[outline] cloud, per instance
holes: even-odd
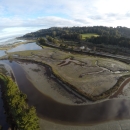
[[[39,27],[41,26],[45,28],[55,26],[61,27],[66,26],[70,27],[71,26],[81,26],[86,25],[78,21],[74,20],[67,19],[53,16],[48,16],[46,17],[39,17],[35,19],[28,19],[26,20],[15,17],[13,18],[1,18],[0,21],[0,27]]]
[[[69,1],[63,0],[18,0],[20,1],[14,0],[1,0],[0,9],[0,26],[3,27],[38,27],[40,26],[46,28],[46,27],[59,26],[87,26],[100,25],[111,26],[115,26],[119,24],[130,27],[129,23],[130,21],[130,15],[129,0],[124,1],[120,0],[90,0],[71,0]]]
[[[28,19],[26,20],[15,17],[13,18],[1,18],[0,21],[0,42],[2,39],[9,38],[9,39],[12,38],[22,35],[23,35],[27,33],[36,31],[41,29],[48,28],[53,26],[58,27],[62,27],[67,26],[65,27],[77,26],[81,26],[85,25],[81,22],[80,22],[73,20],[66,19],[58,17],[52,16],[48,16],[50,17],[40,17],[36,19]]]
[[[41,17],[37,19],[31,20],[33,19],[29,20],[34,22],[33,23],[32,25],[36,26],[37,25],[41,25],[46,27],[59,26],[57,27],[69,26],[67,27],[74,26],[83,26],[84,24],[80,22],[73,20],[63,18],[52,16],[48,16],[50,17]]]
[[[12,13],[14,15],[18,15],[23,14],[25,15],[35,11],[38,12],[36,11],[42,10],[40,9],[44,7],[44,0],[37,0],[39,1],[35,0],[18,0],[20,1],[14,0],[1,0],[1,5],[4,9],[4,14],[5,12],[6,11]],[[27,14],[24,14],[25,13]]]
[[[37,27],[8,27],[4,28],[1,28],[0,33],[0,39],[6,38],[9,37],[14,37],[22,35],[26,33],[30,33],[28,32],[32,31],[30,32],[35,31],[41,29]]]
[[[126,1],[120,0],[68,0],[70,1],[62,0],[10,0],[0,0],[0,39],[3,38],[8,37],[12,37],[25,34],[26,33],[35,31],[43,28],[56,27],[56,26],[61,27],[68,26],[66,27],[79,26],[95,26],[99,25],[106,26],[114,26],[112,27],[121,26],[125,26],[130,27],[130,15],[129,0],[124,0]]]

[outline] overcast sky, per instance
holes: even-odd
[[[45,28],[57,26],[63,27],[64,26],[91,26],[96,25],[111,26],[115,27],[116,26],[123,26],[130,27],[130,9],[129,5],[130,1],[128,0],[0,0],[0,34],[6,35],[4,34],[6,33],[9,35],[14,35],[15,33],[20,34],[28,32],[37,30],[41,28]],[[13,30],[14,34],[10,34]]]

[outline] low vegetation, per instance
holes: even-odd
[[[29,107],[26,102],[27,97],[26,96],[26,95],[21,92],[18,88],[18,87],[14,81],[10,78],[5,76],[6,75],[0,74],[0,81],[2,84],[2,91],[4,102],[4,104],[8,110],[6,111],[9,119],[11,119],[10,122],[11,124],[15,124],[15,128],[19,130],[39,130],[39,122],[38,118],[36,114],[36,111],[34,107]]]
[[[89,95],[87,95],[91,97],[89,98],[92,99],[94,101],[104,99],[110,96],[119,89],[119,88],[124,81],[128,78],[130,78],[130,75],[125,75],[121,77],[120,77],[117,82],[113,87],[108,90],[97,96],[93,96]]]
[[[73,54],[68,52],[60,51],[59,49],[47,47],[43,46],[43,50],[36,51],[32,51],[16,52],[10,54],[16,54],[20,56],[19,59],[27,60],[29,61],[41,63],[49,65],[52,69],[54,75],[73,89],[78,92],[82,94],[92,100],[97,100],[105,98],[118,89],[117,83],[118,79],[125,75],[129,75],[130,73],[130,67],[129,65],[113,59],[97,57],[86,55]],[[104,93],[103,95],[102,97],[102,93]],[[116,87],[115,86],[116,83]]]
[[[95,44],[99,44],[110,45],[114,45],[122,47],[130,48],[130,38],[121,37],[109,36],[110,35],[106,36],[93,37],[90,39],[88,40],[91,42]]]

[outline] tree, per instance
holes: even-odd
[[[94,53],[96,51],[96,47],[94,45],[93,51],[94,49]]]
[[[56,31],[53,31],[52,34],[54,38],[56,35]]]
[[[39,43],[42,45],[46,44],[46,40],[43,38],[39,38],[38,40],[38,44]]]
[[[13,59],[12,55],[9,55],[8,58],[11,63],[13,60]]]
[[[0,73],[0,78],[5,84],[4,89],[3,87],[4,91],[4,98],[9,109],[9,110],[8,112],[7,110],[8,116],[12,116],[9,118],[13,120],[12,121],[16,126],[19,130],[39,130],[39,123],[38,118],[36,114],[36,109],[33,107],[29,107],[27,104],[25,100],[26,100],[27,96],[21,92],[20,91],[18,88],[18,86],[14,83],[12,79],[5,76],[1,74]]]

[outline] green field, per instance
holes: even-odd
[[[87,38],[96,37],[100,35],[93,33],[88,33],[86,34],[81,34],[83,40],[85,40]]]

